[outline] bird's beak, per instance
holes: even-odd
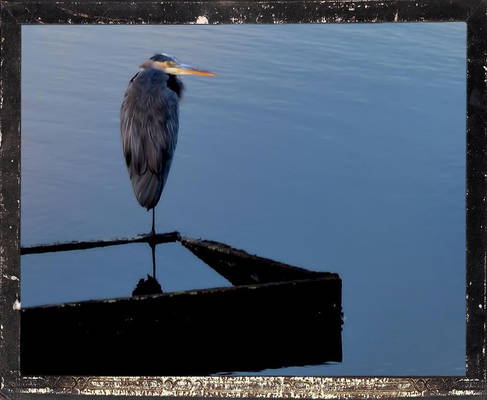
[[[188,75],[209,76],[215,76],[216,74],[208,71],[197,69],[185,64],[175,64],[173,65],[165,68],[165,72],[170,74],[177,75]]]

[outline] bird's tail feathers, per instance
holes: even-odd
[[[148,210],[156,206],[160,198],[164,184],[163,180],[157,177],[158,176],[149,172],[143,174],[138,176],[137,179],[132,179],[133,186],[134,192],[138,201],[140,205],[144,207]]]

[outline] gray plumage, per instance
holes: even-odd
[[[122,103],[120,117],[120,126],[123,151],[127,167],[134,192],[139,204],[148,210],[152,209],[152,227],[151,234],[155,236],[155,208],[160,198],[167,180],[177,142],[179,123],[179,100],[182,94],[183,85],[176,75],[216,76],[214,73],[194,68],[188,65],[182,64],[173,57],[166,54],[157,54],[141,64],[139,72],[131,79]],[[155,278],[155,244],[152,244],[153,274]]]
[[[177,142],[179,124],[178,119],[178,105],[182,87],[181,82],[173,75],[167,74],[159,69],[149,66],[139,72],[132,78],[125,94],[121,109],[121,136],[124,156],[135,195],[140,205],[148,209],[154,208],[158,203],[168,176]]]

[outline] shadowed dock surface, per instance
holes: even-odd
[[[315,364],[342,360],[341,329],[342,324],[341,303],[341,280],[337,274],[311,271],[255,256],[221,243],[183,237],[181,243],[232,283],[234,287],[219,288],[112,299],[88,301],[22,309],[21,326],[21,370],[25,374],[112,375],[195,375],[233,371],[249,371],[286,366]]]

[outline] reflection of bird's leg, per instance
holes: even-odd
[[[150,244],[152,251],[152,255],[153,273],[153,278],[156,279],[156,271],[155,254],[155,244],[153,243]]]
[[[155,207],[153,207],[152,210],[153,210],[152,221],[152,229],[151,234],[154,235],[155,233]]]

